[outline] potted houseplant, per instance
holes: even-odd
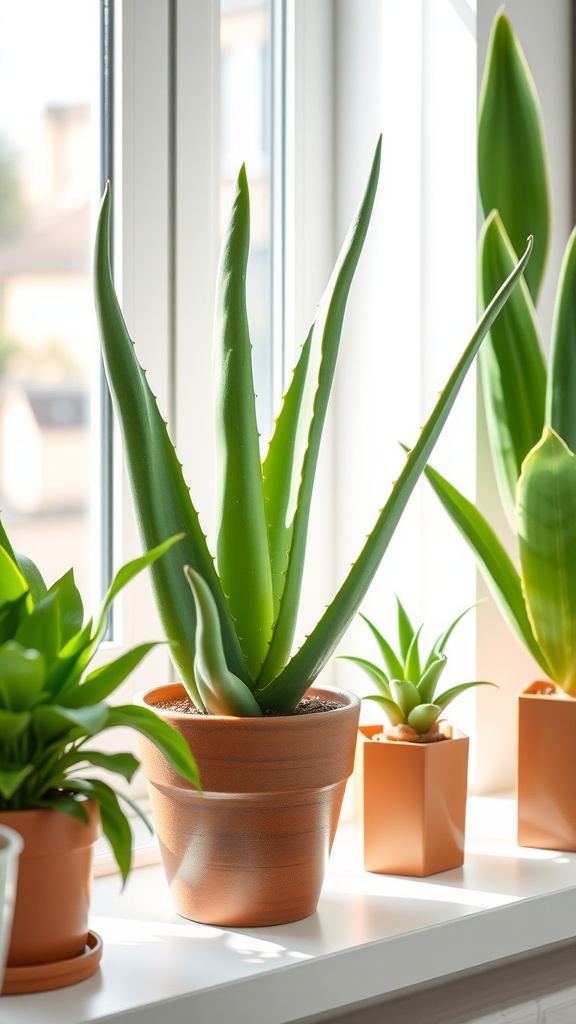
[[[456,697],[472,687],[486,685],[479,681],[461,683],[437,694],[438,683],[447,663],[445,647],[462,614],[439,636],[426,657],[421,652],[421,628],[415,630],[401,602],[397,597],[398,646],[394,648],[372,621],[361,614],[377,643],[384,666],[357,656],[341,656],[360,667],[375,685],[379,693],[364,698],[378,703],[384,712],[386,725],[360,725],[362,766],[364,865],[368,871],[418,876],[422,877],[463,865],[464,853],[469,739],[443,717],[443,712]]]
[[[381,145],[379,141],[364,196],[294,370],[263,464],[260,460],[246,303],[246,270],[249,242],[249,196],[245,170],[240,171],[219,267],[214,348],[215,407],[217,442],[218,520],[215,565],[167,429],[123,321],[111,276],[109,246],[110,190],[105,193],[97,233],[95,261],[95,291],[105,369],[124,440],[124,449],[143,545],[147,550],[176,529],[186,534],[177,555],[174,549],[151,570],[156,599],[180,683],[151,689],[140,698],[187,737],[198,763],[204,791],[202,800],[172,772],[151,744],[143,743],[143,756],[161,850],[176,909],[185,916],[214,924],[249,925],[280,923],[306,916],[316,908],[347,778],[352,770],[360,703],[354,695],[314,684],[356,612],[484,336],[514,286],[529,256],[530,246],[481,321],[439,399],[351,571],[326,612],[294,655],[292,651],[302,578],[310,504],[321,436],[336,363],[347,297],[367,231],[377,187]]]
[[[131,753],[109,753],[99,750],[95,738],[104,730],[118,726],[129,727],[152,739],[175,769],[193,785],[199,785],[195,762],[182,738],[154,713],[137,705],[111,706],[107,700],[154,645],[147,642],[90,671],[90,664],[105,635],[108,609],[118,592],[141,571],[166,553],[178,537],[173,537],[121,568],[113,579],[99,614],[85,622],[83,605],[71,569],[48,589],[38,569],[28,558],[15,554],[0,522],[0,825],[18,834],[23,841],[3,992],[14,993],[59,987],[90,976],[97,970],[102,951],[100,937],[87,929],[93,846],[101,825],[125,881],[131,864],[131,831],[122,803],[139,813],[137,806],[109,782],[94,776],[93,768],[105,769],[130,781],[139,763]]]
[[[479,120],[478,157],[480,193],[486,217],[479,240],[480,302],[492,294],[500,274],[513,265],[523,229],[529,222],[538,252],[480,352],[483,394],[492,459],[503,505],[518,544],[519,570],[479,510],[431,468],[427,471],[430,482],[473,551],[509,622],[544,674],[519,695],[518,765],[517,770],[518,840],[521,845],[576,851],[576,793],[567,782],[576,772],[576,751],[573,741],[576,718],[574,551],[572,533],[576,440],[576,335],[576,231],[572,231],[565,253],[557,289],[550,361],[546,363],[535,306],[543,275],[550,232],[550,196],[547,152],[538,98],[532,77],[514,30],[503,12],[498,12],[493,26],[482,87]]]

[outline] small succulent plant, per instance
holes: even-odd
[[[381,155],[379,140],[364,195],[294,369],[263,463],[260,457],[246,300],[246,278],[250,225],[249,191],[244,167],[240,171],[219,267],[214,342],[217,501],[216,560],[212,555],[166,425],[128,333],[114,289],[110,263],[110,188],[106,189],[97,232],[95,262],[95,292],[105,370],[120,425],[142,543],[146,550],[176,531],[186,533],[183,542],[151,570],[152,584],[161,621],[180,677],[196,707],[217,715],[260,715],[267,710],[290,714],[329,660],[353,618],[375,574],[404,509],[441,432],[462,383],[484,337],[512,291],[529,258],[532,241],[483,316],[445,386],[349,574],[321,618],[295,653],[293,647],[299,606],[312,495],[319,450],[335,369],[348,295],[368,229],[377,188]]]
[[[125,881],[131,866],[131,831],[122,802],[143,818],[136,804],[93,773],[94,766],[131,780],[140,762],[129,752],[110,753],[99,751],[93,740],[102,731],[119,726],[136,730],[153,741],[176,770],[199,789],[197,766],[182,737],[150,710],[132,704],[111,706],[108,699],[156,643],[149,641],[90,671],[89,666],[105,635],[108,609],[118,592],[141,571],[163,557],[178,537],[173,537],[118,570],[97,616],[84,622],[83,603],[71,569],[48,589],[36,565],[28,557],[15,553],[0,522],[0,812],[53,807],[83,822],[89,822],[84,800],[91,798],[99,807],[101,824]]]
[[[441,714],[456,697],[473,687],[493,684],[482,681],[461,683],[439,694],[435,692],[447,662],[445,647],[454,629],[470,608],[461,613],[435,641],[426,657],[421,652],[421,627],[415,630],[400,600],[397,598],[398,645],[394,648],[375,625],[364,614],[360,616],[368,626],[378,644],[385,668],[364,658],[346,655],[340,656],[362,668],[380,692],[363,698],[377,702],[382,708],[390,725],[385,732],[391,738],[418,741],[444,738],[444,734],[439,727]]]

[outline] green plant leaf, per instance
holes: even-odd
[[[14,558],[28,585],[33,605],[37,604],[47,595],[47,587],[39,570],[33,561],[27,555],[15,551]]]
[[[190,564],[207,581],[218,605],[227,664],[235,674],[247,682],[248,673],[231,618],[202,529],[165,423],[135,353],[134,347],[126,328],[114,289],[110,263],[110,230],[111,196],[107,186],[97,227],[95,253],[95,295],[105,369],[124,442],[124,451],[142,543],[145,549],[153,548],[170,536],[183,531],[185,538],[151,567],[151,581],[161,622],[166,636],[171,643],[171,655],[187,689],[199,701],[194,676],[195,607],[191,591],[183,572],[184,564]]]
[[[404,713],[401,707],[392,700],[380,695],[369,695],[362,699],[374,701],[379,704],[383,709],[391,725],[394,726],[402,724],[406,721]]]
[[[381,139],[379,139],[373,159],[366,190],[348,233],[305,343],[275,427],[264,465],[264,474],[271,550],[273,554],[275,580],[284,581],[284,586],[276,585],[276,600],[277,617],[268,654],[258,680],[257,690],[263,689],[284,667],[291,653],[299,606],[312,494],[321,440],[337,359],[348,296],[366,236],[376,195],[381,159]]]
[[[250,227],[249,192],[244,164],[238,177],[227,234],[224,240],[219,265],[215,323],[214,372],[216,427],[217,526],[217,563],[222,585],[251,678],[257,678],[270,643],[274,615],[271,571],[253,380],[251,351],[246,304],[246,282]]]
[[[402,676],[414,684],[420,679],[421,673],[421,668],[419,646],[419,642],[422,626],[420,626],[418,630],[414,635],[406,656]]]
[[[524,458],[540,438],[543,429],[546,395],[546,365],[535,311],[526,283],[522,279],[494,324],[479,354],[483,399],[492,458],[501,500],[510,525],[514,528],[516,487]],[[497,290],[499,282],[511,271],[517,260],[498,213],[494,211],[485,222],[479,239],[479,293],[481,303],[485,304]]]
[[[463,617],[473,609],[477,607],[480,602],[476,602],[468,607],[456,617],[452,623],[439,635],[432,648],[424,667],[424,673],[429,667],[435,661],[438,654],[443,654],[448,641],[453,632]]]
[[[105,703],[76,709],[62,707],[54,704],[47,704],[39,705],[32,710],[32,729],[39,742],[45,746],[69,734],[70,740],[84,736],[92,736],[99,732],[107,726],[108,718],[108,709]]]
[[[427,704],[432,703],[438,682],[447,664],[447,658],[443,653],[439,653],[424,672],[417,687],[419,692],[422,703]]]
[[[287,665],[262,693],[259,701],[263,707],[274,707],[280,710],[294,707],[328,661],[358,609],[376,572],[412,492],[427,462],[445,423],[462,383],[483,339],[512,291],[530,256],[532,241],[512,274],[503,285],[480,320],[472,337],[452,373],[405,464],[382,511],[358,558],[336,596],[299,650]]]
[[[421,703],[421,696],[416,686],[408,680],[404,679],[390,679],[390,689],[394,702],[401,707],[405,717],[407,719],[411,711]]]
[[[28,613],[27,608],[29,600],[29,592],[24,592],[14,601],[3,603],[0,608],[0,645],[13,638],[15,635],[21,622],[25,621]]]
[[[12,604],[30,592],[25,578],[15,562],[4,548],[0,546],[0,607],[6,604]]]
[[[69,787],[73,792],[83,793],[95,800],[99,807],[102,830],[110,845],[122,877],[123,883],[125,883],[131,868],[132,836],[130,827],[125,814],[120,805],[116,793],[108,784],[96,779],[89,780],[71,779]]]
[[[196,788],[201,790],[201,785],[196,762],[183,737],[176,732],[164,721],[150,709],[134,705],[127,705],[109,708],[106,728],[121,726],[132,728],[143,735],[156,745],[159,750],[179,774]]]
[[[67,753],[61,760],[62,766],[68,770],[76,765],[86,763],[123,776],[129,783],[139,767],[139,762],[135,756],[130,753],[124,752],[109,754],[82,748]]]
[[[485,681],[473,681],[459,684],[445,691],[435,699],[435,703],[442,712],[456,697],[474,687],[487,685],[496,686],[493,683]]]
[[[63,705],[72,708],[76,708],[94,704],[107,699],[140,663],[150,650],[157,646],[157,642],[148,642],[130,650],[113,661],[99,667],[86,676],[85,680],[70,689],[65,689],[61,694],[60,699]]]
[[[87,825],[89,822],[89,816],[84,801],[78,799],[64,792],[57,791],[52,794],[49,792],[35,802],[34,806],[54,809],[69,816],[83,824]]]
[[[37,650],[45,656],[47,665],[55,659],[62,645],[61,624],[61,616],[57,592],[47,594],[33,610],[23,619],[14,636],[15,641],[24,648]]]
[[[408,653],[415,634],[415,630],[403,605],[397,595],[396,597],[397,607],[397,623],[400,653],[400,660],[405,664],[407,659]]]
[[[31,764],[19,765],[15,768],[8,764],[0,762],[0,796],[7,800],[15,794],[27,777],[33,773],[35,767]]]
[[[547,383],[546,408],[546,421],[565,442],[572,452],[576,451],[576,405],[574,398],[576,391],[576,227],[572,232],[567,245],[560,274],[557,292],[552,333],[552,348]]]
[[[0,741],[5,743],[11,742],[23,733],[30,723],[31,716],[29,711],[10,711],[0,707]]]
[[[382,695],[390,699],[391,697],[388,678],[381,668],[368,660],[356,656],[340,655],[338,659],[350,661],[355,664],[363,670],[376,685]]]
[[[41,698],[45,679],[45,659],[40,653],[34,650],[26,650],[14,641],[9,640],[0,649],[0,703],[8,710],[18,712],[33,708]]]
[[[568,693],[576,697],[576,458],[563,441],[551,428],[545,428],[542,439],[525,460],[518,489],[518,524],[517,529],[525,599],[534,634],[550,668],[550,677]]]
[[[196,651],[194,668],[197,687],[206,709],[212,714],[253,717],[261,716],[261,710],[250,688],[240,679],[228,670],[225,659],[217,607],[207,583],[187,565],[184,570],[194,596],[196,607]]]
[[[546,659],[532,631],[522,591],[520,576],[503,546],[478,509],[432,467],[427,467],[425,475],[448,514],[476,556],[480,570],[489,585],[500,608],[520,640],[548,675],[549,671]]]
[[[403,663],[397,655],[390,644],[372,621],[367,618],[364,614],[360,613],[360,617],[366,623],[373,635],[378,645],[388,673],[389,678],[402,678],[404,674],[404,667]]]
[[[421,704],[415,707],[410,713],[407,718],[407,723],[420,734],[428,732],[437,720],[441,712],[441,708],[436,704]]]
[[[60,618],[61,642],[63,646],[82,630],[84,614],[83,602],[75,582],[73,569],[70,569],[50,587],[48,593],[57,595]]]
[[[489,43],[485,71],[480,94],[478,136],[478,176],[481,201],[485,217],[495,208],[499,211],[515,252],[522,252],[528,234],[534,235],[534,254],[524,274],[532,297],[536,301],[543,276],[550,238],[550,180],[543,122],[538,98],[532,76],[519,42],[506,15],[501,10],[495,18]]]

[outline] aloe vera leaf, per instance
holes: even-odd
[[[479,321],[471,339],[457,363],[407,460],[359,556],[337,594],[316,626],[287,665],[269,685],[259,699],[261,706],[288,710],[296,706],[303,694],[326,664],[357,611],[377,570],[413,490],[427,462],[445,423],[463,381],[485,336],[515,286],[529,259],[532,243],[530,239],[528,247],[511,275],[504,283]]]
[[[396,596],[397,608],[397,623],[399,642],[399,646],[401,659],[405,664],[409,649],[414,637],[415,631],[413,626],[405,609],[398,596]]]
[[[421,698],[418,690],[414,684],[408,680],[404,679],[390,679],[390,690],[392,695],[392,699],[401,707],[406,719],[407,719],[411,711],[421,703]]]
[[[423,734],[429,731],[432,726],[437,720],[441,712],[441,708],[436,704],[420,704],[411,711],[407,718],[407,723],[419,733]]]
[[[421,625],[414,636],[407,653],[404,665],[404,670],[403,677],[416,685],[421,676],[421,667],[419,645],[420,635],[423,627]]]
[[[576,452],[576,405],[574,398],[576,391],[576,227],[572,232],[567,245],[560,274],[557,292],[552,333],[552,348],[548,373],[546,403],[546,421],[566,443],[571,452]]]
[[[494,325],[479,355],[483,399],[493,464],[501,500],[510,525],[514,527],[516,486],[524,458],[541,437],[544,421],[547,370],[535,311],[526,283],[522,278]],[[479,242],[479,296],[484,305],[496,291],[499,282],[510,273],[517,260],[498,213],[493,211],[483,226]]]
[[[378,140],[366,189],[331,276],[280,412],[265,462],[265,486],[269,510],[274,519],[269,522],[271,548],[275,553],[275,573],[286,574],[270,647],[257,683],[257,690],[264,688],[282,669],[290,656],[298,613],[311,502],[322,433],[334,375],[347,299],[366,236],[376,195],[381,159],[381,139]],[[283,560],[282,549],[288,553]]]
[[[517,529],[526,603],[534,634],[550,668],[551,679],[572,695],[576,695],[576,458],[552,428],[545,428],[542,439],[525,460],[519,484]]]
[[[488,49],[485,71],[480,93],[478,135],[478,175],[480,196],[485,217],[495,208],[499,211],[515,252],[523,252],[527,235],[534,235],[534,252],[524,275],[532,298],[536,302],[543,276],[549,247],[551,220],[551,188],[543,120],[534,81],[519,42],[507,17],[501,10],[495,18]]]
[[[487,685],[494,686],[497,684],[486,681],[479,680],[456,685],[435,698],[435,704],[443,711],[456,697],[474,687]]]
[[[168,537],[183,532],[185,536],[178,546],[165,555],[151,569],[152,587],[164,633],[171,643],[171,655],[193,700],[198,697],[193,671],[195,623],[195,609],[192,594],[183,573],[183,565],[189,564],[199,571],[210,587],[218,607],[227,662],[233,671],[242,678],[248,679],[245,663],[211,555],[169,434],[127,331],[114,288],[110,262],[110,238],[111,194],[108,186],[104,195],[96,234],[95,257],[95,298],[106,374],[124,442],[124,451],[142,543],[145,549],[154,548]]]
[[[349,661],[355,664],[363,670],[375,684],[383,696],[391,698],[388,678],[381,668],[368,660],[356,656],[340,655],[339,659]]]
[[[392,647],[374,623],[370,620],[361,612],[360,617],[366,623],[373,635],[377,643],[390,677],[402,678],[404,674],[404,667],[403,663],[398,657]]]
[[[447,662],[446,656],[439,652],[435,659],[432,661],[423,674],[417,687],[422,703],[431,703],[434,697],[438,681],[446,666]]]
[[[440,501],[476,556],[479,567],[502,611],[520,640],[548,675],[549,670],[545,656],[534,635],[527,613],[520,576],[509,556],[492,529],[478,509],[432,467],[427,467],[425,474]]]
[[[362,699],[374,701],[379,704],[383,709],[389,721],[392,726],[403,724],[406,720],[404,713],[401,707],[392,700],[380,695],[370,695]]]
[[[223,649],[218,612],[210,589],[206,583],[194,570],[186,566],[184,571],[195,600],[197,620],[196,631],[196,650],[194,666],[196,681],[203,704],[210,714],[254,717],[261,716],[261,710],[250,688],[241,680],[228,670]]]
[[[239,173],[227,234],[222,249],[218,274],[215,326],[214,373],[216,425],[217,531],[217,564],[222,586],[251,678],[256,679],[268,650],[274,617],[271,570],[252,370],[251,351],[246,305],[246,281],[250,228],[249,193],[245,167]]]

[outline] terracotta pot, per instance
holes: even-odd
[[[519,695],[517,790],[518,812],[518,844],[523,846],[576,852],[576,700],[555,687],[553,694],[541,692],[553,688],[551,683],[537,681]]]
[[[364,867],[369,871],[422,877],[463,865],[467,789],[469,738],[455,730],[452,738],[425,744],[393,741],[371,741],[373,736],[383,731],[381,726],[361,726],[360,732],[363,748],[363,769]]]
[[[11,930],[16,891],[18,860],[23,844],[21,836],[11,829],[0,825],[0,990],[1,990],[5,964],[8,951],[8,946]]]
[[[158,701],[185,698],[185,692],[180,683],[154,688],[136,698],[153,709],[185,737],[197,761],[204,792],[201,796],[177,775],[150,741],[141,740],[142,762],[148,782],[154,821],[168,882],[177,912],[186,918],[215,925],[238,927],[281,924],[307,917],[316,909],[348,779],[352,771],[359,714],[359,698],[344,691],[314,686],[307,694],[341,702],[341,708],[314,714],[255,718],[218,717],[174,712],[155,707]]]
[[[98,810],[91,801],[86,801],[91,823],[85,825],[56,810],[46,809],[0,812],[0,824],[11,828],[22,837],[24,846],[20,856],[13,926],[7,961],[6,982],[10,973],[9,968],[20,968],[68,960],[84,953],[88,937],[88,917],[92,875],[93,845],[98,835]]]

